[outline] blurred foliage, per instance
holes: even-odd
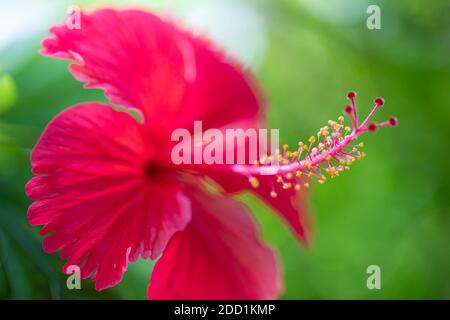
[[[16,89],[13,81],[10,75],[0,75],[0,114],[3,113],[11,107],[12,107],[16,100]]]
[[[447,0],[423,1],[375,1],[382,9],[382,30],[367,30],[365,23],[365,1],[254,0],[247,3],[264,19],[267,46],[262,63],[255,71],[268,99],[270,126],[280,129],[282,141],[295,145],[299,139],[307,137],[331,118],[337,118],[346,102],[345,95],[349,89],[357,90],[360,110],[368,110],[376,96],[383,96],[387,102],[379,117],[397,116],[400,120],[398,128],[381,130],[374,135],[364,137],[368,158],[353,167],[351,172],[322,186],[314,186],[311,192],[310,207],[314,222],[314,237],[310,248],[301,248],[283,224],[258,201],[247,195],[242,197],[254,211],[262,225],[265,238],[280,252],[285,276],[285,299],[349,299],[450,298],[450,228],[448,144],[450,111],[450,4]],[[36,53],[46,30],[39,29],[39,33],[12,41],[0,53],[0,68],[4,73],[0,78],[0,298],[16,299],[37,298],[74,298],[78,299],[111,298],[143,299],[152,265],[151,261],[141,261],[131,265],[122,282],[114,288],[98,293],[89,281],[82,281],[83,290],[69,292],[65,285],[66,278],[61,272],[62,264],[56,254],[46,256],[41,249],[38,229],[27,225],[26,213],[29,202],[22,189],[31,176],[28,157],[31,149],[48,121],[66,107],[84,101],[106,101],[100,91],[83,89],[67,72],[67,62],[43,58]],[[373,264],[380,265],[382,274],[382,289],[371,291],[366,288],[366,267]],[[140,1],[151,8],[160,6],[160,1]],[[65,2],[61,1],[62,14],[48,25],[63,20]],[[171,5],[189,7],[173,0]],[[232,21],[233,17],[223,16],[224,21]],[[363,9],[355,14],[354,6]],[[38,0],[28,5],[38,6]],[[195,5],[203,1],[191,1]]]

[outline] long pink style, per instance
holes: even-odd
[[[366,156],[365,152],[361,152],[359,148],[363,147],[363,143],[351,145],[362,133],[372,132],[381,127],[397,125],[397,119],[393,117],[386,121],[378,123],[369,123],[378,109],[384,105],[384,100],[376,97],[374,107],[360,125],[358,122],[357,109],[355,101],[356,93],[351,90],[346,96],[352,103],[344,108],[344,113],[350,117],[352,124],[352,128],[344,125],[344,117],[340,116],[338,122],[330,120],[327,126],[321,127],[316,136],[311,136],[307,143],[300,142],[297,151],[289,151],[288,146],[284,145],[281,153],[269,156],[264,156],[253,165],[233,165],[233,171],[247,175],[251,185],[256,188],[260,185],[257,176],[277,176],[276,182],[281,183],[284,190],[292,188],[298,190],[309,185],[308,178],[317,177],[320,183],[324,183],[326,179],[325,173],[333,178],[339,175],[339,172],[350,169],[350,165],[357,159],[361,159]],[[270,195],[276,198],[277,194],[273,189]]]

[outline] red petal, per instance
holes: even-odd
[[[194,120],[202,120],[204,128],[219,127],[245,119],[257,119],[261,110],[258,99],[250,80],[234,64],[226,60],[222,54],[211,49],[210,45],[150,13],[138,10],[126,10],[120,11],[105,9],[81,15],[81,29],[70,30],[63,25],[53,27],[51,31],[55,37],[44,40],[42,53],[53,57],[68,59],[75,62],[69,69],[77,79],[86,82],[86,87],[104,89],[107,96],[113,103],[140,110],[144,113],[146,122],[161,135],[163,131],[171,132],[173,128],[191,128]]]
[[[310,239],[311,229],[307,207],[306,191],[297,192],[293,189],[288,189],[286,190],[282,189],[280,184],[273,186],[274,182],[274,177],[259,177],[260,185],[257,189],[252,188],[252,190],[257,196],[263,200],[279,214],[280,214],[290,227],[298,239],[307,245]],[[273,187],[277,194],[277,198],[273,198],[269,195]]]
[[[53,233],[43,240],[43,247],[46,252],[53,252],[61,249],[61,258],[68,259],[64,269],[71,265],[76,265],[82,267],[82,277],[86,278],[93,274],[97,290],[111,286],[120,281],[130,259],[132,261],[141,256],[154,258],[160,254],[175,231],[184,229],[190,218],[190,203],[188,198],[184,196],[177,182],[162,171],[154,182],[145,175],[145,164],[152,152],[151,145],[146,139],[139,124],[126,112],[117,111],[106,105],[95,103],[85,103],[65,110],[50,123],[32,152],[31,159],[34,173],[39,175],[30,180],[26,187],[26,194],[36,201],[29,207],[28,216],[31,225],[45,225],[40,234]],[[172,183],[165,183],[168,178]]]
[[[255,189],[250,184],[247,177],[230,171],[225,174],[208,173],[208,175],[222,187],[227,192],[233,193],[245,190],[249,191],[255,194],[264,201],[279,214],[292,230],[298,239],[307,245],[310,239],[311,229],[307,207],[306,191],[297,192],[293,189],[289,189],[285,190],[281,188],[280,184],[274,182],[274,176],[258,176],[259,187]],[[270,195],[272,189],[277,192],[277,197],[273,199]]]
[[[155,265],[148,290],[148,299],[274,299],[281,293],[281,276],[276,257],[273,252],[262,243],[259,233],[246,207],[232,200],[222,197],[212,197],[207,195],[202,191],[197,191],[191,197],[193,214],[192,221],[185,230],[175,234],[159,261]]]
[[[276,211],[292,230],[297,238],[305,244],[309,243],[311,231],[307,206],[307,194],[304,190],[297,192],[293,189],[282,189],[281,184],[277,183],[275,176],[263,175],[256,176],[259,182],[259,187],[255,189],[251,185],[248,180],[248,176],[233,171],[233,165],[223,165],[215,164],[209,165],[205,164],[201,165],[195,164],[182,164],[174,166],[177,170],[187,169],[198,171],[199,173],[212,179],[216,182],[228,193],[234,193],[247,190],[255,194]],[[252,160],[248,158],[250,153],[250,149],[249,140],[245,139],[245,143],[238,144],[236,140],[230,149],[225,149],[226,143],[222,142],[224,147],[224,154],[221,155],[224,160],[229,151],[234,155],[241,153],[245,155],[244,163],[253,167]],[[270,197],[271,191],[276,191],[278,196],[275,198]],[[256,146],[260,145],[259,137],[257,137]],[[222,137],[226,137],[226,133],[222,132]]]

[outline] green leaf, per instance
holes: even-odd
[[[31,299],[31,290],[27,275],[22,263],[19,258],[17,253],[17,249],[15,245],[7,235],[0,229],[0,259],[4,267],[8,282],[11,289],[11,299]]]
[[[0,203],[2,206],[0,213],[0,224],[5,234],[9,239],[13,240],[17,247],[21,249],[26,255],[27,259],[40,273],[46,277],[49,287],[52,300],[53,299],[60,299],[61,286],[62,284],[58,276],[58,272],[52,265],[46,254],[41,249],[39,245],[27,231],[25,226],[17,214],[17,211],[13,205],[9,205],[0,198]]]
[[[0,76],[0,114],[4,113],[5,112],[11,108],[15,103],[17,99],[17,90],[13,80],[11,76],[6,74],[5,74]]]

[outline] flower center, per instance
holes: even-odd
[[[145,174],[146,178],[153,179],[155,179],[158,175],[158,167],[155,162],[151,161],[148,161],[145,166]]]

